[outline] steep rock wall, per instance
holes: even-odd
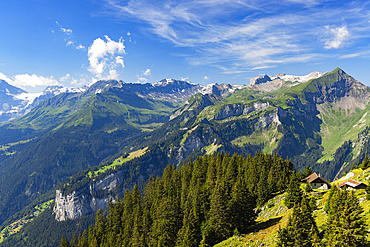
[[[271,105],[267,102],[265,103],[257,102],[251,105],[235,104],[227,105],[221,108],[214,118],[216,120],[222,120],[227,118],[233,116],[247,115],[255,111],[260,111],[265,109]]]
[[[94,192],[107,190],[109,191],[114,189],[118,184],[122,180],[120,176],[122,172],[118,172],[110,175],[105,178],[90,185],[88,189],[88,193],[81,191],[74,191],[68,195],[64,196],[60,190],[56,190],[55,205],[53,209],[55,215],[55,219],[59,221],[64,221],[68,219],[74,220],[73,219],[95,212],[100,209],[104,209],[108,207],[110,200],[114,202],[117,195],[122,196],[123,192],[122,192],[114,196],[109,196],[106,198],[97,198],[93,196]]]

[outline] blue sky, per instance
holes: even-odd
[[[183,79],[199,84],[220,83],[249,84],[249,79],[258,75],[284,73],[296,75],[305,75],[313,71],[327,72],[340,67],[356,79],[370,86],[369,71],[370,63],[370,1],[336,1],[302,0],[259,1],[229,0],[159,1],[139,0],[72,0],[59,1],[51,0],[13,0],[0,2],[0,78],[31,92],[43,90],[47,85],[80,86],[102,79],[118,79],[127,82],[155,82],[164,78]]]

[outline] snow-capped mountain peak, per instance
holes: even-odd
[[[9,84],[5,80],[0,80],[0,123],[14,119],[23,116],[34,108],[42,101],[57,95],[61,93],[76,93],[83,92],[87,88],[68,88],[60,86],[48,86],[43,92],[35,93],[29,93],[21,89],[16,87]]]

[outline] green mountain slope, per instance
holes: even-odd
[[[167,121],[171,113],[182,101],[169,101],[149,99],[141,97],[129,90],[109,84],[100,82],[82,94],[62,94],[43,102],[34,110],[25,116],[0,126],[1,143],[0,154],[0,223],[38,198],[74,174],[92,166],[96,166],[107,157],[119,153],[121,145],[125,145],[130,139],[149,131]],[[99,89],[100,93],[94,94]]]

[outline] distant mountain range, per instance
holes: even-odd
[[[348,171],[352,164],[362,160],[366,152],[370,152],[370,89],[338,68],[328,73],[315,72],[303,77],[280,74],[273,76],[259,76],[250,80],[250,85],[212,84],[204,86],[171,79],[165,79],[152,84],[125,83],[121,81],[99,81],[82,92],[62,92],[41,102],[26,115],[0,124],[0,224],[7,225],[13,217],[26,214],[31,206],[54,197],[57,190],[55,213],[59,221],[66,218],[73,219],[98,209],[106,207],[111,197],[122,195],[124,189],[132,187],[134,183],[142,185],[150,175],[161,176],[165,165],[172,163],[180,166],[184,162],[201,155],[224,151],[246,155],[258,152],[273,153],[291,159],[297,171],[309,166],[326,178],[333,179],[340,173]],[[11,95],[19,95],[25,92],[10,86],[1,91],[10,100]]]
[[[220,96],[224,96],[233,92],[237,89],[241,89],[247,87],[244,85],[222,84],[196,85],[188,82],[171,79],[164,79],[154,83],[147,83],[143,84],[135,83],[122,83],[122,87],[129,89],[139,95],[154,98],[173,100],[183,100],[188,98],[196,93],[208,94],[212,93]],[[82,93],[88,89],[87,85],[81,88],[70,88],[59,86],[48,86],[42,93],[29,93],[20,88],[10,85],[5,80],[0,80],[0,123],[9,121],[21,117],[29,112],[37,106],[42,101],[63,93]],[[255,78],[251,79],[250,86],[264,90],[264,88],[259,88],[263,85],[267,85],[268,81],[271,88],[279,87],[280,81],[296,81],[300,83],[320,76],[324,74],[317,72],[313,72],[306,76],[290,76],[282,73],[272,77],[266,75],[263,77],[258,76]],[[98,89],[95,93],[99,93]]]
[[[43,92],[39,93],[29,93],[20,88],[13,86],[9,84],[4,80],[0,80],[0,123],[8,121],[17,118],[21,117],[29,112],[37,106],[41,101],[48,99],[61,93],[67,92],[69,93],[76,92],[81,92],[87,89],[85,88],[67,88],[59,86],[48,86]]]

